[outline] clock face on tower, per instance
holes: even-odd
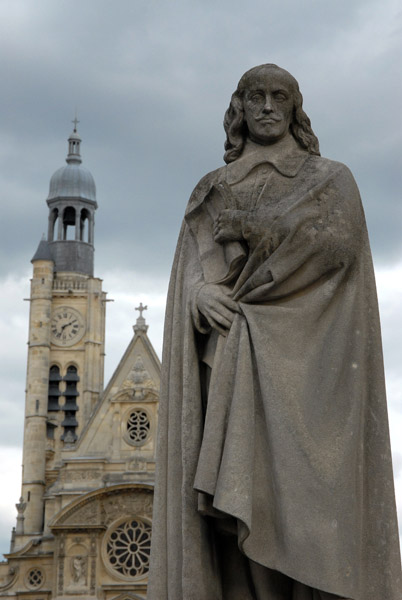
[[[85,325],[84,320],[80,312],[72,308],[65,306],[61,306],[54,309],[51,319],[51,342],[56,345],[66,347],[76,344],[83,336],[85,332]]]

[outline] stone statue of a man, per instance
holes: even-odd
[[[174,262],[167,307],[163,362],[163,372],[149,600],[400,600],[400,563],[376,293],[364,215],[355,181],[345,165],[320,157],[317,139],[302,108],[302,98],[295,78],[275,65],[267,64],[249,70],[242,77],[225,116],[225,166],[205,176],[195,188],[187,208]]]

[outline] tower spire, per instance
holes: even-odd
[[[50,251],[54,261],[56,272],[62,271],[74,272],[93,276],[94,246],[94,214],[97,207],[95,182],[90,172],[81,165],[80,145],[81,139],[77,131],[78,119],[76,115],[73,121],[74,129],[68,139],[68,154],[66,160],[67,164],[56,171],[50,180],[49,193],[47,200],[49,208],[48,242]]]
[[[80,122],[77,117],[77,115],[75,112],[75,117],[72,122],[74,126],[73,132],[71,134],[68,139],[68,154],[66,160],[67,164],[80,164],[82,161],[80,153],[80,144],[82,140],[77,132],[77,124]]]

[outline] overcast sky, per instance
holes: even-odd
[[[78,112],[84,166],[90,169],[96,181],[98,205],[95,232],[95,270],[114,302],[107,305],[106,383],[131,338],[135,314],[134,307],[141,301],[148,306],[149,336],[160,356],[165,296],[176,239],[189,193],[203,174],[223,164],[223,115],[242,72],[257,64],[273,62],[289,70],[299,81],[305,108],[320,142],[322,155],[348,164],[362,192],[375,262],[382,320],[389,404],[398,504],[402,521],[402,323],[401,148],[401,72],[402,20],[399,0],[252,0],[248,4],[243,0],[0,0],[0,191],[1,195],[0,316],[0,474],[3,488],[0,497],[0,552],[7,552],[19,494],[28,322],[30,263],[43,232],[47,231],[47,195],[50,176],[64,164],[75,108]]]

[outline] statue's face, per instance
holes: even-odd
[[[266,69],[255,73],[247,83],[243,101],[245,118],[247,124],[250,139],[257,143],[264,145],[272,144],[283,138],[288,132],[292,121],[293,105],[293,94],[290,82],[280,70]]]

